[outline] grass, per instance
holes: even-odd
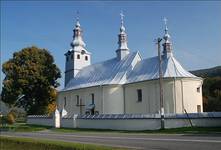
[[[28,138],[6,137],[0,136],[0,146],[1,150],[125,150],[125,149],[113,147],[101,146],[94,145],[88,144],[83,144],[66,142],[50,140],[36,139]]]
[[[133,131],[117,130],[99,129],[83,129],[75,128],[77,129],[66,128],[54,129],[56,128],[50,129],[53,131],[67,133],[74,133],[78,132],[87,133],[122,133],[136,133],[146,134],[150,133],[155,134],[212,134],[216,133],[217,134],[221,134],[221,127],[184,127],[180,128],[157,130],[151,130],[137,131]]]
[[[3,126],[5,127],[0,127],[0,131],[8,131],[23,132],[27,132],[40,131],[52,128],[53,127],[48,126],[34,125],[29,125],[25,123],[16,123],[12,125]]]

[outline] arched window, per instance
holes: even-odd
[[[80,59],[80,54],[78,54],[77,57],[77,59]]]
[[[88,60],[88,56],[85,56],[85,60],[87,61]]]

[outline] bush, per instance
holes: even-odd
[[[7,116],[7,123],[10,124],[14,124],[15,122],[15,114],[13,112],[9,112]]]

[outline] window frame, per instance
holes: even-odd
[[[85,60],[88,61],[88,56],[85,56]]]
[[[137,102],[142,102],[143,97],[142,90],[143,89],[137,89]]]
[[[80,54],[77,54],[77,59],[80,59]]]
[[[76,95],[76,106],[79,106],[80,104],[80,96],[78,95]]]
[[[95,94],[93,93],[91,93],[91,104],[95,104],[94,97],[95,99]]]

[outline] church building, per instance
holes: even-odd
[[[116,55],[114,58],[93,64],[91,62],[92,53],[87,49],[82,37],[82,29],[78,18],[73,32],[73,40],[71,43],[71,49],[65,53],[66,60],[65,69],[65,87],[59,91],[57,102],[59,110],[66,110],[68,114],[150,114],[158,114],[160,111],[160,97],[159,74],[159,56],[144,58],[143,59],[139,51],[133,51],[128,48],[126,31],[123,20],[123,14],[121,17],[121,22],[120,31],[118,35],[118,47],[116,50]],[[194,113],[203,111],[202,98],[202,86],[203,82],[202,78],[196,76],[185,70],[177,60],[173,54],[171,39],[170,35],[169,35],[167,26],[165,23],[165,33],[163,37],[163,50],[161,55],[162,61],[162,74],[163,78],[162,82],[163,92],[163,103],[165,113]]]

